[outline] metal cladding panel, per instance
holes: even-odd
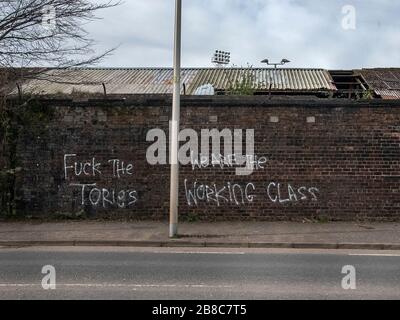
[[[336,90],[336,89],[328,72],[320,69],[258,69],[244,69],[246,68],[222,69],[200,69],[196,77],[190,85],[189,93],[196,91],[197,88],[203,85],[210,84],[217,90],[225,90],[233,87],[238,83],[245,81],[252,84],[253,89],[263,91],[263,90],[298,91]]]
[[[378,89],[373,90],[383,99],[391,100],[392,99],[400,99],[400,90],[390,90]]]
[[[371,89],[378,95],[383,99],[400,99],[400,68],[378,68],[376,69],[363,69],[357,71],[364,79]]]
[[[46,73],[46,79],[26,81],[23,85],[23,90],[40,94],[56,94],[87,93],[102,93],[104,83],[108,94],[171,94],[173,89],[173,70],[169,68],[140,68],[118,69],[91,69],[50,70]],[[226,90],[245,80],[256,90],[307,91],[336,90],[331,77],[326,70],[318,69],[278,69],[256,68],[183,68],[181,74],[182,87],[181,92],[183,93],[183,83],[186,88],[186,94],[190,95],[199,92],[199,88],[210,85],[217,90]]]

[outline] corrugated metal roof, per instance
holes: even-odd
[[[253,89],[262,91],[269,90],[271,85],[271,90],[288,91],[309,91],[332,90],[336,90],[336,87],[332,84],[333,80],[327,71],[320,69],[270,69],[262,68],[242,69],[238,68],[218,69],[200,69],[197,73],[189,87],[189,93],[193,92],[196,88],[208,83],[212,84],[216,90],[225,90],[231,88],[238,82],[240,82],[245,78],[248,82],[252,84]]]
[[[371,89],[373,89],[376,94],[382,97],[382,99],[400,99],[400,68],[379,68],[375,69],[366,69],[358,70],[359,73],[364,79]]]
[[[43,80],[30,80],[25,82],[22,87],[24,92],[33,92],[39,94],[67,94],[83,92],[88,93],[103,93],[103,83],[105,84],[108,94],[163,94],[172,93],[173,87],[173,70],[169,68],[150,68],[106,69],[87,68],[87,69],[52,70],[47,73],[51,81]],[[182,81],[186,88],[186,94],[191,95],[199,92],[199,88],[204,88],[205,85],[210,85],[216,90],[226,90],[233,87],[236,82],[246,78],[255,90],[264,91],[270,89],[276,91],[327,91],[337,90],[328,71],[321,69],[275,69],[257,68],[253,69],[241,68],[184,68],[181,75]],[[184,89],[182,84],[182,94]]]
[[[391,100],[400,99],[400,90],[390,90],[378,89],[373,90],[375,91],[377,95],[381,96],[381,98],[387,100]]]

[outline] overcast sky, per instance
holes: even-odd
[[[316,67],[332,69],[339,69],[369,67],[400,67],[400,0],[183,0],[183,34],[182,63],[184,67],[211,67],[211,54],[218,49],[232,52],[232,63],[239,66],[249,64],[261,67],[260,61],[265,58],[276,61],[286,58],[292,61],[289,67]],[[97,42],[99,50],[120,45],[117,51],[103,62],[100,66],[115,67],[171,67],[172,63],[174,0],[124,0],[123,4],[116,8],[108,9],[98,14],[104,19],[88,24],[87,29]],[[354,6],[356,15],[355,29],[352,29],[351,11],[341,12],[345,5]],[[343,29],[343,18],[348,29]]]

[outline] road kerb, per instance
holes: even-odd
[[[373,243],[340,243],[342,244],[338,244],[338,249],[353,249],[380,250],[387,250],[385,244]]]
[[[68,240],[62,241],[40,240],[9,240],[0,240],[0,247],[38,247],[42,246],[49,247],[66,247],[70,246],[89,247],[93,246],[116,247],[201,247],[224,248],[259,248],[314,249],[353,249],[376,250],[400,250],[400,243],[388,243],[384,244],[380,243],[302,243],[280,242],[222,242],[204,241],[206,242],[196,241],[166,240],[162,241],[156,240],[147,241],[123,240]]]

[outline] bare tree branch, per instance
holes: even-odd
[[[32,68],[32,72],[24,72],[25,76],[31,77],[36,74],[40,75],[48,68],[60,68],[81,67],[96,64],[116,49],[114,48],[101,53],[95,54],[93,48],[95,43],[84,29],[84,23],[98,19],[95,15],[97,11],[117,6],[122,2],[118,0],[97,1],[89,0],[0,0],[0,68],[6,69],[9,74],[19,74],[13,69],[24,68]]]

